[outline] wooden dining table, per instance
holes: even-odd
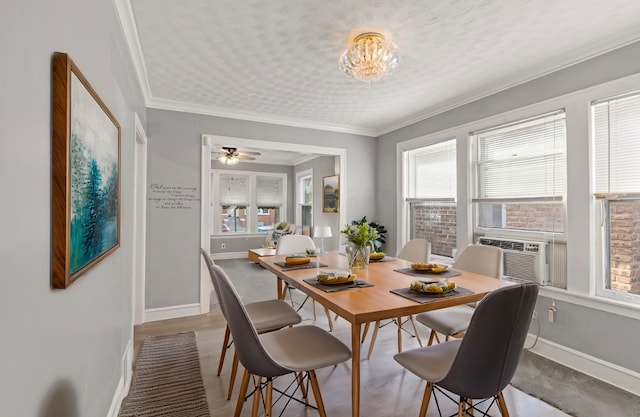
[[[491,291],[513,283],[461,270],[459,275],[448,279],[464,289],[470,290],[469,294],[433,298],[423,304],[390,292],[397,289],[408,288],[411,282],[420,278],[395,271],[399,269],[410,268],[411,262],[398,259],[371,262],[366,269],[352,270],[358,279],[373,285],[369,287],[358,287],[332,292],[326,292],[303,280],[317,277],[317,272],[326,269],[348,270],[348,261],[346,256],[337,252],[331,252],[325,255],[313,257],[311,261],[328,265],[322,268],[294,269],[283,268],[275,263],[283,263],[286,256],[260,257],[259,263],[277,276],[277,294],[279,299],[283,299],[285,292],[284,283],[290,284],[348,321],[351,325],[352,379],[352,417],[360,417],[360,341],[362,325],[379,320],[392,319],[417,314],[423,312],[472,302],[480,300]]]

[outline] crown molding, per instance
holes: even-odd
[[[203,105],[198,105],[168,100],[151,98],[146,102],[147,107],[151,108],[176,111],[220,117],[249,121],[294,127],[330,131],[374,137],[378,137],[378,131],[375,129],[353,126],[329,124],[296,119],[285,118],[271,115],[267,115],[250,112],[236,111]]]
[[[456,97],[451,100],[444,102],[408,117],[396,123],[390,124],[377,130],[378,137],[384,135],[427,119],[473,102],[527,83],[578,64],[625,47],[630,45],[640,40],[636,35],[630,39],[626,39],[623,43],[610,42],[610,44],[604,45],[595,52],[575,56],[564,63],[550,68],[546,68],[542,67],[527,74],[516,74],[505,82],[474,94]]]
[[[131,0],[112,0],[116,13],[132,63],[146,104],[151,96],[151,92],[144,59],[131,4]]]

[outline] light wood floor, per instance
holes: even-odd
[[[425,385],[423,381],[405,370],[392,359],[396,351],[396,329],[390,325],[380,330],[371,360],[363,359],[361,366],[362,391],[361,396],[361,417],[372,417],[417,416]],[[203,377],[212,416],[220,417],[233,416],[242,369],[239,372],[232,400],[226,400],[233,348],[228,352],[222,376],[216,376],[217,365],[226,323],[215,303],[211,314],[149,323],[136,327],[134,342],[136,355],[145,336],[174,333],[193,330],[197,335]],[[275,297],[275,278],[259,267],[242,260],[217,261],[229,273],[244,301],[249,302]],[[347,417],[351,415],[350,364],[346,363],[337,366],[323,369],[317,372],[328,416],[335,417]],[[512,417],[564,417],[568,415],[539,400],[508,386],[505,396]],[[317,308],[318,318],[314,321],[310,300],[301,311],[304,324],[314,324],[328,330],[327,321],[321,309]],[[284,412],[283,416],[318,416],[317,411],[291,402]],[[333,334],[350,346],[350,328],[346,321],[339,319],[334,322],[335,328]],[[450,415],[456,411],[455,404],[439,395],[439,402],[444,415]],[[417,341],[406,334],[404,346],[407,350],[418,346]],[[439,416],[433,397],[427,416]],[[245,403],[242,416],[249,416],[251,412],[251,401]],[[281,406],[284,401],[280,401],[274,408],[274,416],[280,415]],[[282,387],[291,381],[287,376],[276,381]],[[496,406],[489,411],[492,416],[500,416]],[[420,330],[424,341],[428,332],[426,328]],[[300,292],[294,294],[294,300],[302,300]],[[364,353],[368,348],[368,339],[363,346]],[[217,301],[212,292],[212,303]]]

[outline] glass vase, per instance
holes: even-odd
[[[364,246],[357,246],[350,243],[347,247],[347,252],[349,264],[350,269],[367,269],[369,262],[370,248],[368,245]]]

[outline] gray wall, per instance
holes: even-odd
[[[397,182],[396,144],[512,110],[633,74],[640,73],[640,42],[631,45],[482,99],[432,117],[390,133],[378,138],[378,169],[376,181],[379,190],[395,190]],[[558,309],[558,318],[552,325],[542,320],[541,337],[638,372],[640,368],[637,349],[640,344],[640,323],[636,320],[568,303],[561,303]],[[376,203],[381,224],[395,225],[398,213],[396,200],[386,198],[385,194],[379,192]],[[583,252],[582,243],[590,241],[586,233],[591,224],[584,224],[576,228],[577,233],[569,237],[569,245],[580,247],[581,255],[588,252],[588,246]],[[569,271],[584,271],[589,260],[582,256],[573,256],[569,261]],[[538,302],[539,317],[545,317],[551,300],[541,297]],[[395,228],[389,227],[388,247],[396,247],[397,238]]]
[[[111,0],[35,0],[30,2],[0,1],[0,49],[4,58],[0,71],[2,81],[2,98],[0,102],[0,181],[2,192],[0,259],[3,281],[0,291],[0,327],[2,334],[0,353],[0,401],[3,416],[43,416],[57,404],[68,402],[66,416],[100,417],[107,414],[123,370],[122,358],[132,333],[132,239],[134,111],[145,121],[144,102],[128,57]],[[54,50],[68,53],[121,124],[122,133],[121,247],[65,290],[54,290],[50,288],[51,230],[51,58]]]
[[[179,187],[196,187],[199,199],[200,193],[202,134],[207,134],[265,141],[265,147],[271,141],[286,143],[312,145],[346,149],[348,184],[343,194],[346,198],[348,218],[358,218],[365,215],[375,217],[375,168],[376,156],[375,139],[364,136],[291,127],[148,108],[147,134],[149,139],[148,183],[174,184]],[[199,282],[200,210],[199,201],[189,209],[171,210],[157,209],[154,202],[149,201],[147,215],[147,255],[146,308],[158,308],[176,306],[199,302]]]

